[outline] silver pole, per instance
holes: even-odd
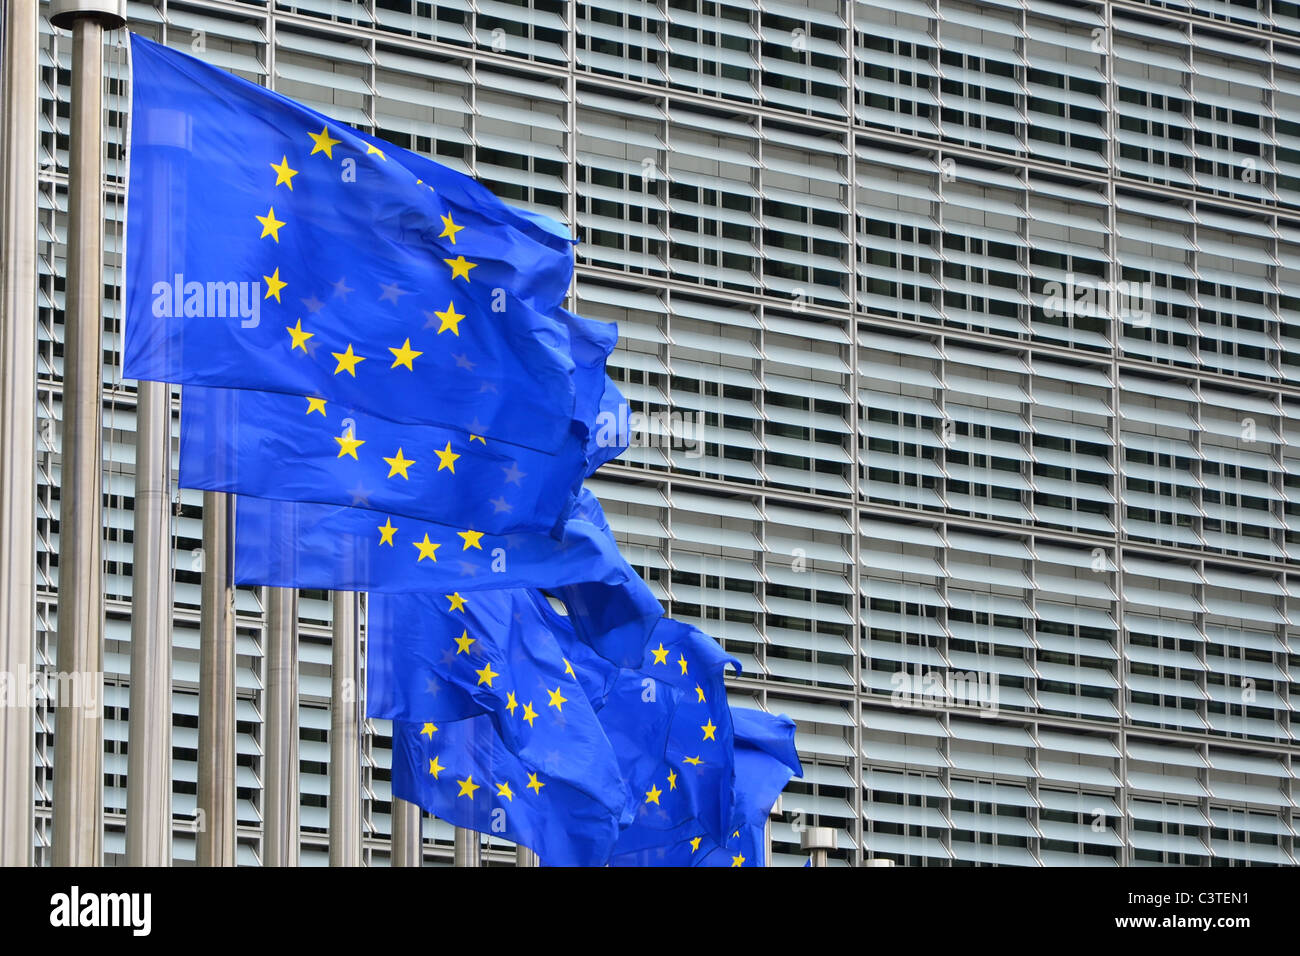
[[[265,866],[298,866],[300,857],[299,808],[298,654],[297,647],[298,593],[295,589],[268,588],[266,730],[264,789],[265,798],[264,861]]]
[[[395,867],[418,867],[422,865],[422,832],[423,814],[418,806],[407,801],[394,797],[392,801],[391,865]]]
[[[0,53],[3,70],[0,131],[0,420],[0,588],[0,670],[26,688],[32,667],[34,634],[36,362],[37,316],[36,294],[37,59],[38,17],[36,4],[12,0],[5,5],[4,48]],[[31,863],[33,843],[33,730],[31,705],[0,707],[0,867],[26,866]]]
[[[459,867],[477,867],[481,866],[480,836],[478,832],[464,828],[458,827],[455,829],[454,844],[454,866]]]
[[[69,3],[56,3],[51,9],[51,22],[73,31],[66,288],[57,632],[57,666],[82,688],[73,702],[59,698],[56,709],[53,858],[55,866],[96,866],[102,862],[102,791],[103,735],[101,694],[103,649],[102,536],[102,291],[103,287],[102,130],[102,50],[105,21],[91,9]]]
[[[140,382],[137,397],[132,617],[128,744],[126,852],[128,866],[168,866],[172,863],[171,735],[172,691],[172,602],[170,502],[171,444],[170,387],[163,382]]]
[[[173,592],[170,484],[171,480],[171,385],[144,381],[137,383],[137,403],[132,600],[131,671],[128,743],[126,850],[128,866],[166,866],[172,863],[171,749]],[[163,195],[184,197],[186,170],[184,158],[191,148],[190,117],[179,111],[157,109],[132,115],[133,139],[138,143],[169,147],[169,159],[149,185]],[[152,220],[134,225],[167,236],[185,230],[186,210],[183,200],[158,204]],[[160,243],[155,262],[149,263],[153,274],[170,275],[183,270],[176,267],[178,253]]]
[[[335,591],[333,595],[332,676],[329,803],[330,835],[329,862],[331,866],[357,866],[361,865],[360,780],[360,735],[356,681],[358,654],[358,595],[354,592]]]
[[[203,563],[201,601],[199,700],[199,728],[196,861],[199,866],[234,866],[236,813],[234,593],[232,589],[229,542],[232,525],[233,498],[223,493],[205,492],[203,499]]]
[[[516,867],[535,867],[539,866],[538,858],[535,852],[528,848],[523,846],[517,846],[516,851]]]

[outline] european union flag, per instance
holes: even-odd
[[[447,594],[373,594],[370,598],[367,637],[367,713],[372,718],[421,721],[438,724],[484,713],[492,715],[506,748],[549,776],[601,794],[625,793],[617,762],[602,762],[610,745],[572,662],[564,655],[555,630],[565,624],[536,590],[511,589]]]
[[[235,504],[234,583],[279,587],[392,592],[476,590],[522,587],[549,587],[591,580],[616,585],[630,572],[612,540],[582,518],[568,518],[558,536],[538,533],[493,534],[474,528],[463,529],[371,510],[305,502],[285,502],[240,495]]]
[[[732,715],[735,738],[734,789],[730,831],[721,843],[708,835],[701,823],[694,820],[668,831],[657,831],[635,824],[622,832],[610,864],[617,866],[765,866],[765,823],[772,807],[791,777],[803,775],[794,742],[795,723],[784,715],[774,715],[746,708],[733,708]]]
[[[363,504],[373,509],[496,533],[552,531],[572,508],[583,477],[627,446],[618,434],[604,432],[603,410],[619,420],[622,395],[604,372],[604,361],[616,341],[616,328],[559,310],[571,330],[579,396],[570,438],[553,454],[455,429],[395,422],[315,397],[301,397],[278,393],[187,386],[184,391],[180,459],[180,486],[274,499],[345,505]]]
[[[551,531],[573,506],[575,484],[582,480],[586,462],[581,443],[574,439],[554,455],[441,426],[400,424],[317,398],[274,393],[186,386],[183,394],[179,486],[275,499],[351,506],[355,501],[386,512],[499,534]]]
[[[368,666],[367,713],[372,718],[418,720],[430,736],[440,724],[482,714],[490,715],[506,748],[546,776],[617,803],[625,798],[625,788],[608,740],[574,671],[538,610],[534,591],[514,590],[439,594],[372,595],[368,623]]]
[[[607,863],[619,829],[623,800],[622,792],[598,793],[548,776],[546,771],[514,753],[504,740],[490,716],[484,715],[444,724],[429,732],[429,724],[393,721],[392,795],[413,803],[449,823],[513,841],[534,850],[545,864],[559,866],[599,866]],[[615,761],[611,750],[601,756],[606,767]]]
[[[167,48],[133,36],[132,124],[128,213],[124,371],[129,377],[322,397],[397,422],[436,424],[551,452],[569,437],[578,393],[567,327],[555,310],[572,276],[571,247],[532,218],[511,210],[464,176],[379,143],[292,101]]]
[[[728,664],[739,671],[739,663],[725,654],[716,641],[687,624],[663,618],[655,628],[641,668],[621,670],[612,681],[603,673],[598,679],[609,686],[602,699],[592,703],[617,755],[631,791],[629,809],[634,815],[633,825],[649,832],[670,831],[690,821],[720,843],[728,829],[732,807],[733,731],[722,673]],[[576,638],[557,630],[567,660],[577,656]],[[581,659],[574,664],[581,669],[586,665]]]

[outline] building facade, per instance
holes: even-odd
[[[627,555],[675,615],[716,636],[745,665],[732,699],[795,717],[805,774],[788,788],[771,823],[774,864],[800,864],[799,830],[816,824],[838,831],[832,865],[888,856],[903,865],[1268,865],[1300,860],[1300,208],[1300,4],[1273,0],[1055,3],[1048,0],[755,0],[733,4],[702,0],[129,0],[130,27],[477,177],[506,199],[570,223],[579,237],[576,308],[621,330],[611,370],[634,405],[637,445],[593,480]],[[107,241],[105,343],[106,859],[123,853],[130,604],[134,391],[120,376],[123,127],[129,96],[123,36],[107,52]],[[57,562],[58,442],[70,42],[43,25],[42,51],[38,662],[53,668]],[[179,490],[175,500],[174,801],[177,862],[193,859],[201,495]],[[326,861],[330,643],[327,595],[302,594],[301,739],[303,863]],[[239,861],[260,861],[263,595],[238,591]],[[388,861],[388,725],[368,725],[363,770],[366,859]],[[38,862],[48,862],[52,715],[37,717]],[[450,859],[450,827],[425,820],[427,861]]]

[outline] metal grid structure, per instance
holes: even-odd
[[[648,422],[640,443],[594,481],[626,553],[676,617],[698,623],[744,662],[733,699],[796,717],[806,774],[789,787],[771,827],[775,863],[798,863],[798,830],[817,824],[839,832],[832,865],[886,856],[908,865],[1255,865],[1297,863],[1300,675],[1300,119],[1300,4],[1267,0],[1183,3],[913,0],[715,3],[710,0],[453,0],[130,0],[131,27],[478,177],[507,199],[572,224],[579,235],[578,310],[621,325],[612,372]],[[106,341],[106,854],[121,853],[129,606],[133,398],[118,372],[121,153],[110,150]],[[58,418],[68,46],[43,27],[41,416]],[[175,857],[192,860],[196,730],[199,494],[176,495]],[[305,593],[301,611],[303,863],[325,861],[330,607],[324,595]],[[256,589],[238,593],[240,863],[260,859],[262,606]],[[53,428],[42,430],[38,661],[52,663],[58,457]],[[388,728],[375,721],[364,747],[365,858],[387,861]],[[121,53],[109,61],[107,124],[120,146],[125,94]],[[38,713],[38,821],[49,809],[50,718]],[[451,828],[426,820],[427,859],[449,859]],[[1141,291],[1135,311],[1113,295],[1124,282]]]

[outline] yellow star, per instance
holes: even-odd
[[[457,654],[469,652],[471,646],[476,640],[468,637],[467,630],[463,630],[462,635],[454,640],[458,647]]]
[[[555,691],[547,691],[550,698],[548,705],[556,707],[557,711],[562,712],[562,707],[563,703],[568,702],[568,699],[563,697],[559,685]]]
[[[435,451],[441,461],[437,470],[438,472],[447,467],[454,475],[455,471],[454,463],[461,455],[451,452],[450,442],[447,442],[445,449],[442,451]]]
[[[280,164],[269,164],[277,173],[275,185],[285,184],[292,192],[292,177],[297,175],[297,171],[290,168],[287,162],[287,155],[283,156]]]
[[[414,358],[421,356],[423,352],[414,350],[410,348],[410,340],[408,337],[400,348],[395,348],[389,347],[389,351],[393,353],[394,360],[390,368],[395,368],[401,365],[413,371],[413,367],[412,362]]]
[[[565,658],[561,658],[564,662],[565,666],[565,671],[566,675],[574,677],[576,680],[576,675],[574,671],[570,662]]]
[[[380,545],[387,544],[391,547],[394,545],[393,536],[395,532],[398,528],[391,525],[391,518],[388,517],[384,526],[379,526],[378,530],[381,534],[381,538]]]
[[[489,661],[484,668],[474,671],[479,678],[476,686],[480,686],[485,683],[492,689],[492,681],[495,677],[500,675],[492,671]]]
[[[306,353],[307,351],[306,344],[307,340],[314,336],[314,333],[304,331],[301,326],[301,320],[299,317],[294,327],[285,327],[291,336],[291,350],[295,348],[300,349]]]
[[[479,550],[482,550],[480,542],[484,533],[470,530],[465,532],[457,532],[458,536],[462,537],[464,542],[462,550],[467,550],[472,547]]]
[[[703,740],[716,740],[714,733],[716,729],[716,725],[714,725],[710,718],[708,722],[704,725],[701,725],[704,733]]]
[[[670,791],[676,789],[676,782],[677,776],[675,771],[670,770],[670,771],[667,777]]]
[[[314,412],[319,412],[324,417],[326,417],[326,400],[322,398],[307,396],[307,400],[309,404],[306,414],[309,415]]]
[[[698,851],[701,841],[702,837],[698,836],[689,841],[692,848],[692,853]]]
[[[437,731],[437,727],[434,724],[426,722],[423,726],[421,733],[422,736],[428,736],[432,740],[432,735]]]
[[[483,436],[471,434],[469,437],[470,442],[477,441],[485,446],[486,444],[485,438]]]
[[[390,478],[399,473],[404,479],[410,480],[407,471],[415,462],[404,458],[402,448],[399,448],[395,457],[386,457],[382,459],[390,465],[390,470],[387,476]]]
[[[680,655],[678,662],[681,668],[681,674],[684,676],[687,672],[687,662],[683,655]]]
[[[334,372],[336,375],[343,371],[347,371],[351,376],[355,378],[355,368],[359,362],[364,361],[365,357],[359,356],[354,353],[350,342],[345,353],[331,353],[336,359],[338,363]]]
[[[524,705],[524,714],[522,715],[522,719],[529,723],[530,727],[533,726],[533,723],[537,715],[530,701]]]
[[[746,859],[741,853],[732,858],[732,867],[742,867]]]
[[[701,703],[706,702],[705,694],[701,686],[697,684],[697,702]]]
[[[440,763],[436,756],[430,759],[429,773],[438,779],[441,771],[445,769]]]
[[[452,216],[449,214],[440,216],[445,228],[438,238],[449,238],[454,246],[456,242],[456,233],[466,227],[455,225]]]
[[[278,266],[270,276],[262,276],[267,283],[268,288],[263,300],[268,299],[274,296],[279,304],[281,301],[280,296],[280,292],[286,287],[287,283],[281,280],[279,276]]]
[[[354,439],[354,431],[350,428],[342,437],[335,437],[335,441],[340,445],[340,451],[337,457],[341,458],[347,455],[359,461],[356,451],[366,441]]]
[[[507,782],[496,784],[498,791],[498,796],[504,797],[511,802],[513,801],[513,794]]]
[[[513,691],[508,693],[506,708],[512,716],[518,705],[515,694]]]
[[[470,775],[464,780],[457,780],[460,788],[459,792],[457,796],[468,796],[472,801],[474,797],[474,792],[481,786],[473,783],[472,775]]]
[[[657,805],[661,805],[659,799],[662,793],[656,786],[652,784],[652,788],[646,793],[646,803],[653,803]]]
[[[458,337],[459,335],[458,326],[459,322],[465,318],[465,315],[456,312],[453,302],[449,302],[448,308],[444,311],[434,310],[434,314],[442,321],[437,333],[440,334],[449,329]]]
[[[436,551],[441,545],[431,542],[427,533],[425,533],[423,542],[413,542],[413,546],[417,547],[420,553],[416,563],[418,563],[428,557],[432,562],[436,563]]]
[[[259,238],[272,237],[274,241],[278,243],[278,229],[286,224],[284,221],[280,221],[276,219],[273,206],[269,210],[266,216],[254,216],[263,225],[263,230]]]
[[[382,150],[371,144],[367,144],[367,155],[377,155],[386,161],[386,157]]]
[[[528,773],[529,781],[527,788],[533,790],[535,794],[540,794],[540,789],[546,785],[539,781],[535,773]]]
[[[465,599],[457,592],[446,596],[450,603],[449,612],[458,610],[464,613],[465,603]]]
[[[698,766],[703,763],[702,759],[698,756],[684,759],[684,762],[690,764],[694,766]]]
[[[320,134],[308,133],[309,137],[313,140],[314,146],[309,155],[314,155],[319,152],[324,152],[328,159],[332,159],[332,146],[339,144],[341,140],[331,138],[328,133],[328,128],[324,127]]]
[[[653,664],[666,664],[667,660],[668,650],[663,645],[662,641],[657,649],[652,649],[652,653],[654,656]]]
[[[452,279],[459,277],[463,277],[469,283],[469,270],[477,266],[477,263],[469,263],[462,254],[454,260],[450,259],[443,259],[452,268]]]

